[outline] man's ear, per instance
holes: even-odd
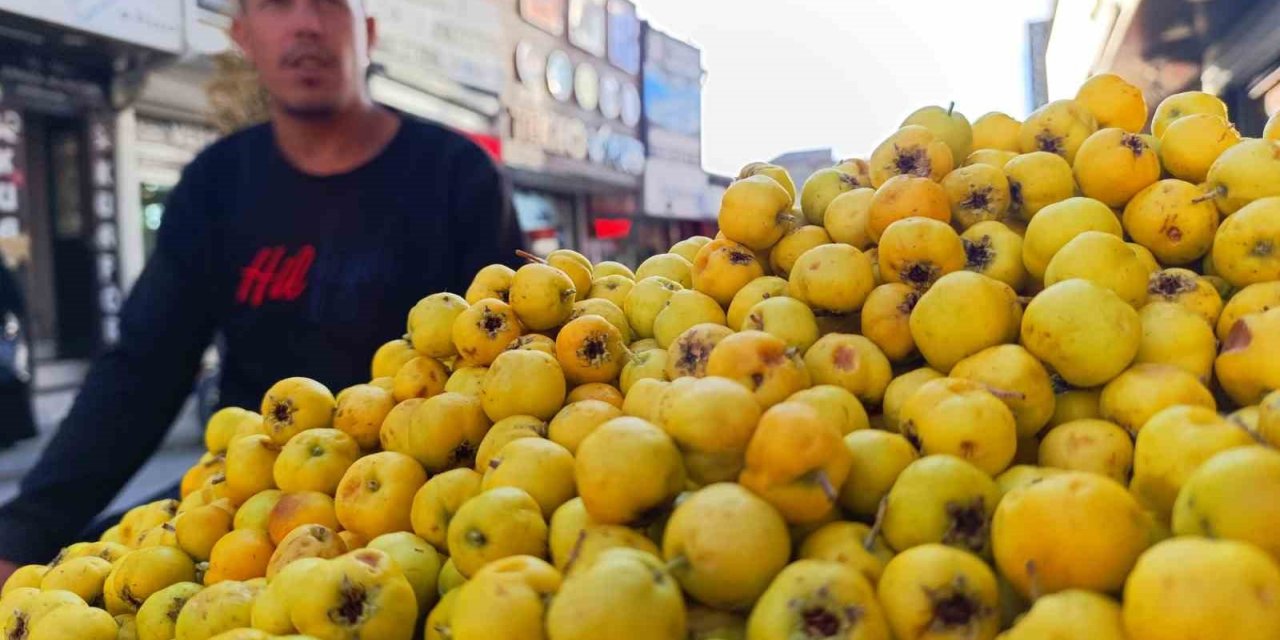
[[[378,38],[377,20],[372,16],[366,15],[365,19],[366,37],[366,50],[365,52],[366,62],[371,60],[373,50],[377,44]]]
[[[248,27],[244,23],[244,16],[243,9],[233,17],[229,32],[230,37],[245,58],[250,64],[254,64],[253,52],[249,46],[249,40],[247,32]]]

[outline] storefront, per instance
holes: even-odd
[[[0,250],[23,284],[27,300],[29,333],[37,360],[86,358],[118,337],[118,314],[123,298],[120,258],[120,147],[116,123],[121,109],[136,97],[147,69],[180,52],[183,44],[180,0],[120,0],[111,11],[78,10],[69,3],[7,0],[0,13],[5,28],[0,35]]]
[[[641,182],[647,160],[640,132],[642,113],[639,84],[640,60],[640,23],[630,2],[619,0],[520,0],[506,18],[508,80],[503,90],[500,126],[504,162],[512,178],[516,210],[533,251],[544,254],[558,248],[574,248],[596,261],[618,256],[621,248],[633,243],[633,220],[639,214]]]

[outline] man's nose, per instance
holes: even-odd
[[[318,5],[326,0],[300,0],[292,4],[293,8],[289,18],[289,22],[294,31],[299,34],[307,34],[311,35],[320,33],[322,29],[321,7]]]

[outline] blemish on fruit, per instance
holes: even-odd
[[[853,349],[844,345],[840,345],[835,348],[832,355],[833,359],[833,363],[836,368],[843,371],[851,371],[856,367],[857,361],[857,352]]]
[[[931,174],[931,165],[927,156],[925,149],[918,147],[904,149],[895,145],[894,165],[899,174],[927,177]]]
[[[971,190],[968,196],[960,203],[965,209],[987,211],[990,206],[990,195],[992,190],[992,186],[982,186]]]
[[[801,618],[803,622],[803,630],[806,636],[814,638],[826,638],[835,637],[840,630],[841,624],[838,616],[823,607],[812,607],[801,612]]]
[[[984,235],[981,239],[975,242],[962,237],[962,242],[966,256],[966,268],[980,273],[985,271],[995,259],[995,254],[990,235]]]
[[[1041,131],[1035,137],[1038,150],[1061,155],[1065,150],[1064,140],[1060,137],[1046,131]]]
[[[329,612],[330,619],[337,624],[349,626],[355,626],[364,618],[367,595],[364,587],[352,583],[348,577],[344,576],[340,589],[340,605]]]
[[[990,520],[986,512],[984,499],[980,496],[967,503],[949,502],[945,507],[951,525],[942,537],[942,543],[979,553],[985,548],[989,539]]]
[[[1121,145],[1129,149],[1135,157],[1139,157],[1146,151],[1146,144],[1140,136],[1129,133],[1125,133],[1121,138]]]

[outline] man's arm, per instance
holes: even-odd
[[[486,153],[470,144],[463,153],[458,154],[452,172],[453,205],[452,212],[453,232],[450,239],[460,241],[450,292],[461,294],[466,290],[475,274],[482,267],[495,263],[503,264],[516,268],[524,262],[514,252],[524,248],[524,237],[517,220],[508,182]]]
[[[95,361],[69,413],[32,470],[22,480],[19,495],[0,509],[0,558],[21,563],[48,562],[59,548],[70,542],[110,501],[158,447],[190,390],[203,353],[215,327],[211,262],[214,237],[205,210],[198,206],[206,197],[189,178],[190,170],[170,198],[156,248],[121,311],[120,341]]]

